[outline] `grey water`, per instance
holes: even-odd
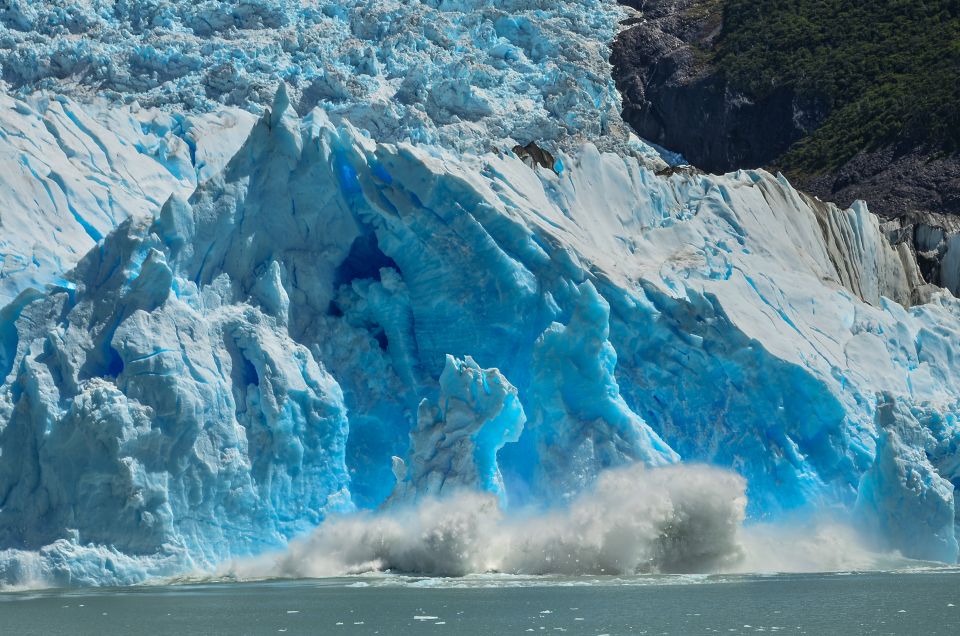
[[[212,582],[102,589],[56,590],[0,593],[0,635],[222,634],[428,634],[445,635],[553,633],[586,634],[960,634],[960,569],[912,571],[828,574],[602,578],[468,577],[464,579],[426,579],[384,576],[312,580],[278,580],[244,583]]]

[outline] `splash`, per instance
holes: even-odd
[[[243,578],[271,576],[294,577],[322,577],[380,571],[437,576],[460,576],[473,573],[550,574],[576,575],[719,571],[734,568],[744,557],[738,537],[746,505],[744,479],[732,473],[704,466],[673,466],[648,470],[640,465],[604,472],[593,486],[576,497],[564,509],[505,513],[493,495],[465,491],[445,498],[422,498],[414,504],[330,519],[307,538],[293,542],[284,553],[228,564],[223,572]]]
[[[827,517],[799,517],[774,523],[744,524],[746,504],[745,481],[735,473],[707,466],[677,465],[651,469],[638,465],[603,472],[594,484],[561,509],[516,511],[503,509],[497,496],[467,490],[443,497],[425,497],[408,504],[333,518],[283,552],[225,564],[216,574],[241,579],[272,577],[317,578],[380,572],[428,576],[454,577],[490,573],[569,576],[703,573],[816,572],[904,568],[920,564],[898,554],[871,551],[854,527]]]
[[[89,583],[97,573],[51,570],[46,563],[113,563],[120,572],[137,568],[145,572],[140,582],[171,583],[272,578],[323,578],[375,573],[441,577],[494,574],[491,584],[505,584],[500,575],[528,577],[611,575],[616,581],[636,574],[728,574],[888,570],[942,565],[905,559],[900,553],[872,551],[855,528],[831,517],[798,515],[771,523],[745,523],[745,481],[739,475],[719,468],[680,464],[651,469],[639,464],[603,472],[595,483],[561,508],[513,510],[501,508],[501,499],[493,493],[462,490],[443,496],[426,496],[380,510],[331,517],[308,536],[292,542],[281,552],[227,562],[215,571],[198,570],[188,577],[167,578],[170,572],[184,569],[183,554],[131,564],[117,550],[77,545],[76,538],[56,543],[57,558],[43,560],[38,553],[0,556],[0,574],[19,582],[17,586],[0,587],[0,592]],[[691,582],[707,580],[697,575]]]
[[[744,573],[831,572],[889,570],[935,564],[906,558],[897,551],[887,551],[875,548],[855,527],[843,521],[826,516],[819,516],[815,518],[784,520],[773,523],[749,525],[741,530],[740,539],[745,555],[735,571]]]

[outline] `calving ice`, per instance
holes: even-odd
[[[141,129],[95,130],[78,114],[77,134],[108,156],[127,156],[129,139],[171,144],[173,153],[141,152],[153,188],[133,189],[119,167],[87,161],[117,178],[104,191],[165,193],[162,205],[126,210],[71,270],[31,281],[0,313],[0,582],[17,585],[120,584],[197,572],[322,575],[383,569],[453,575],[487,571],[541,574],[735,569],[750,556],[749,530],[761,523],[830,517],[875,551],[896,551],[908,558],[956,563],[958,555],[954,485],[960,481],[960,300],[923,282],[910,249],[891,245],[864,204],[844,211],[796,192],[784,178],[755,170],[717,176],[670,169],[637,139],[584,141],[596,132],[575,118],[562,132],[539,128],[563,169],[533,168],[509,151],[520,132],[493,130],[480,116],[470,130],[489,133],[490,150],[468,137],[453,144],[448,119],[427,113],[416,125],[437,135],[426,142],[395,127],[353,126],[348,112],[326,105],[295,109],[297,90],[283,82],[257,115],[169,121],[153,111],[123,110]],[[219,130],[231,158],[210,150],[191,154],[184,120]],[[479,56],[529,28],[490,20],[495,29],[469,41]],[[537,73],[521,61],[549,59],[548,49],[530,46],[505,59],[511,72]],[[562,69],[587,82],[608,83],[573,61]],[[23,176],[30,187],[57,183],[49,172]],[[18,101],[21,116],[45,120],[34,102]],[[87,166],[66,152],[63,165],[81,173]],[[72,101],[49,110],[62,123]],[[188,73],[182,90],[193,91],[199,79]],[[430,11],[429,3],[411,3],[404,11]],[[332,25],[354,14],[323,14]],[[384,71],[379,88],[394,86]]]
[[[953,462],[958,302],[935,291],[927,304],[904,308],[919,293],[907,259],[889,246],[864,208],[843,211],[805,199],[782,181],[762,172],[658,177],[634,160],[586,148],[563,159],[569,169],[559,176],[502,154],[471,155],[374,142],[349,126],[335,127],[321,109],[299,120],[283,92],[224,170],[201,185],[188,200],[172,197],[154,217],[128,219],[68,275],[71,284],[23,294],[4,310],[2,473],[3,572],[7,581],[122,582],[210,567],[229,559],[275,550],[322,523],[327,516],[444,493],[442,485],[501,495],[504,507],[561,509],[584,497],[606,470],[639,462],[650,467],[701,461],[729,467],[745,477],[749,518],[764,519],[799,510],[844,509],[890,547],[919,558],[955,561]]]

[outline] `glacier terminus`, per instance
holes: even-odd
[[[266,557],[273,572],[315,577],[375,570],[452,575],[488,572],[552,574],[719,571],[751,563],[750,529],[801,519],[841,524],[872,551],[925,562],[957,563],[960,466],[960,304],[949,290],[925,283],[909,245],[893,243],[863,202],[844,210],[796,191],[784,177],[760,170],[704,175],[628,133],[609,69],[609,44],[625,11],[611,0],[456,0],[293,2],[287,0],[11,2],[0,5],[0,60],[6,89],[0,109],[0,585],[122,585],[201,572],[256,572]],[[552,166],[524,160],[513,148],[533,142],[550,153]]]

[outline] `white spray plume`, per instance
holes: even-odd
[[[737,536],[745,511],[744,480],[735,474],[708,466],[674,466],[655,469],[633,466],[604,472],[592,488],[580,494],[562,509],[547,512],[505,515],[494,496],[466,491],[443,499],[427,498],[405,506],[329,519],[308,538],[293,542],[285,553],[229,564],[229,572],[240,577],[269,576],[320,577],[372,571],[382,571],[449,576],[488,572],[527,574],[626,574],[663,571],[672,572],[714,571],[733,567],[743,557]]]
[[[784,519],[777,522],[751,525],[743,528],[740,534],[745,556],[735,571],[756,573],[791,572],[828,572],[891,569],[933,564],[907,559],[897,552],[886,552],[873,550],[858,531],[845,521],[827,516],[812,518],[801,517]]]
[[[504,513],[494,495],[466,491],[442,498],[422,498],[414,503],[329,519],[308,537],[292,542],[286,552],[229,563],[218,574],[244,578],[277,577],[326,577],[382,571],[431,576],[460,576],[479,573],[544,574],[576,575],[658,573],[812,572],[900,567],[911,564],[898,555],[869,552],[851,527],[838,521],[795,518],[791,522],[743,525],[746,507],[745,482],[740,476],[725,470],[697,465],[679,465],[650,469],[637,465],[603,472],[592,487],[577,496],[563,509]]]

